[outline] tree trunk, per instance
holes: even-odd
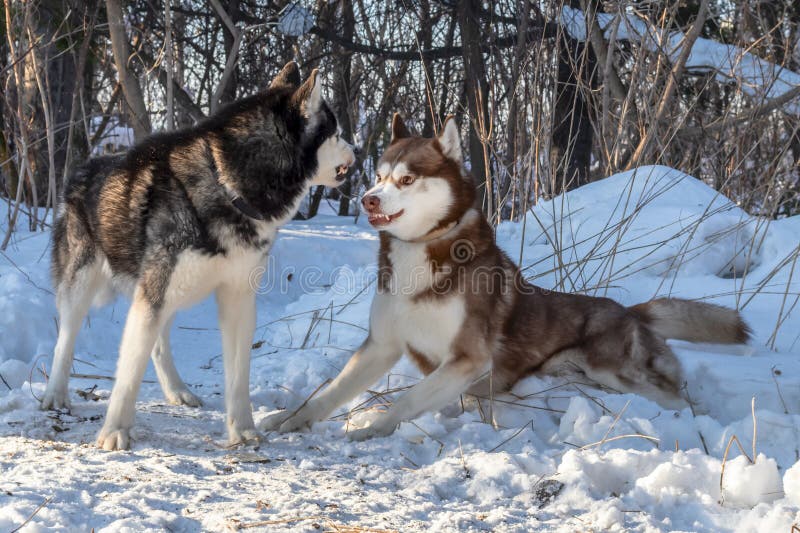
[[[488,108],[488,84],[481,46],[485,37],[481,31],[479,14],[482,8],[480,0],[465,0],[458,6],[458,17],[461,36],[465,81],[465,93],[470,122],[468,142],[468,151],[472,172],[483,191],[481,201],[486,215],[490,217],[494,210],[493,201],[493,179],[489,171],[479,130],[483,129],[483,134],[487,133],[489,127]]]
[[[126,33],[122,10],[119,0],[106,0],[107,15],[113,55],[119,81],[127,104],[130,111],[130,121],[133,128],[136,140],[140,140],[148,135],[152,129],[148,112],[145,105],[143,93],[137,79],[130,69],[128,63],[130,56],[130,47]]]
[[[238,68],[234,65],[229,77],[225,82],[225,86],[222,90],[219,103],[223,104],[231,102],[235,100],[238,86]],[[242,45],[224,21],[222,25],[225,51],[225,57],[228,58],[232,53],[238,55],[238,50],[234,50],[234,47],[238,47]],[[235,25],[240,19],[239,0],[230,0],[223,8],[230,18],[231,22]]]
[[[571,190],[590,181],[589,169],[591,157],[593,134],[588,105],[582,91],[591,86],[596,62],[593,52],[585,45],[564,34],[559,47],[558,68],[554,99],[552,142],[550,154],[550,163],[553,170],[551,194],[557,194],[562,190]]]
[[[78,118],[80,109],[89,107],[88,95],[91,91],[92,74],[91,69],[87,69],[87,60],[94,35],[94,30],[101,4],[96,0],[86,3],[84,13],[77,13],[76,19],[82,24],[88,25],[87,29],[80,34],[79,45],[72,55],[72,63],[74,67],[74,78],[72,82],[72,93],[69,102],[69,113],[63,162],[61,167],[62,173],[62,180],[59,189],[72,172],[76,162],[82,161],[89,154],[88,143],[84,129]],[[86,81],[88,77],[88,88]]]
[[[421,133],[423,137],[431,137],[435,135],[437,123],[436,109],[434,101],[434,94],[435,88],[432,77],[433,73],[432,65],[428,64],[424,59],[420,63],[420,68],[422,71],[422,78],[420,81],[425,85],[426,103],[424,107],[424,117],[422,131]],[[426,0],[419,1],[421,16],[421,27],[417,34],[417,38],[422,49],[430,49],[432,46],[432,40],[433,22],[431,18],[430,2]]]
[[[334,69],[334,89],[333,102],[344,140],[353,143],[353,131],[350,108],[351,100],[354,93],[351,81],[352,54],[340,49],[336,57],[336,65]],[[341,0],[342,32],[344,39],[352,40],[355,31],[355,21],[352,3],[348,0]],[[340,188],[341,195],[339,203],[338,216],[345,216],[349,215],[350,199],[353,187],[353,170],[351,169],[345,181]]]

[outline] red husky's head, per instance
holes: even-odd
[[[392,141],[378,163],[375,186],[365,193],[361,203],[373,227],[386,231],[402,240],[414,240],[423,239],[430,234],[457,222],[475,201],[475,187],[473,179],[464,171],[458,128],[453,117],[448,117],[439,136],[431,139],[412,135],[407,130],[399,114],[394,114],[392,126]]]

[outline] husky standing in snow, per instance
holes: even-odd
[[[627,308],[609,299],[544,290],[525,281],[514,263],[496,246],[492,228],[475,206],[475,184],[463,167],[458,129],[452,117],[447,120],[439,137],[431,140],[410,135],[398,114],[393,116],[391,143],[377,165],[377,184],[364,195],[362,203],[372,225],[380,230],[379,275],[377,291],[372,303],[368,338],[328,387],[295,412],[287,410],[271,415],[261,422],[262,428],[292,431],[306,428],[367,389],[407,353],[427,376],[365,428],[347,434],[357,440],[390,434],[400,422],[443,407],[465,392],[480,396],[505,391],[526,375],[576,367],[594,381],[617,390],[642,394],[668,408],[685,406],[678,392],[683,382],[681,365],[666,343],[665,338],[718,343],[742,343],[748,341],[748,329],[736,311],[710,304],[663,298]]]
[[[128,448],[135,412],[135,401],[148,360],[152,357],[161,387],[170,403],[198,406],[201,401],[188,390],[175,369],[169,346],[169,328],[175,312],[216,292],[223,344],[227,425],[230,444],[257,438],[249,397],[250,354],[256,314],[252,274],[261,270],[280,226],[293,217],[311,185],[339,186],[355,157],[351,146],[339,137],[336,118],[321,96],[320,80],[315,70],[302,86],[296,63],[288,63],[265,91],[233,103],[194,128],[149,137],[123,155],[92,159],[67,182],[53,233],[52,265],[60,322],[53,367],[42,402],[42,409],[69,407],[68,383],[76,336],[91,304],[119,290],[130,294],[132,302],[123,332],[116,375],[105,422],[96,443],[107,450]]]

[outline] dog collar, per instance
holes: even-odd
[[[221,182],[219,170],[208,142],[206,142],[205,148],[212,174],[216,182],[223,186],[229,198],[231,203],[239,212],[248,217],[258,220],[265,220],[265,217],[257,210],[240,196],[234,193],[226,186]]]
[[[414,239],[409,240],[409,242],[421,243],[422,242],[428,242],[439,238],[443,236],[451,231],[460,223],[460,219],[450,223],[443,227],[432,231],[421,237]]]
[[[259,212],[251,205],[247,202],[240,196],[234,196],[231,200],[231,204],[239,211],[246,216],[258,220],[265,220],[264,216]]]

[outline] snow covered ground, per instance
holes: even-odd
[[[248,528],[267,531],[345,530],[349,527],[410,531],[787,531],[800,522],[800,355],[799,269],[800,217],[775,221],[753,219],[695,179],[662,167],[647,167],[592,184],[534,208],[523,222],[500,225],[498,241],[537,284],[610,296],[630,305],[660,295],[700,298],[740,308],[756,334],[748,348],[673,344],[684,366],[695,411],[668,412],[644,398],[601,391],[589,385],[545,377],[526,378],[513,392],[479,408],[457,404],[404,425],[391,437],[353,444],[345,436],[347,425],[358,425],[421,376],[407,360],[339,415],[304,434],[269,434],[261,447],[225,448],[221,351],[213,299],[182,313],[176,319],[172,340],[177,367],[205,406],[197,409],[166,405],[150,368],[140,395],[132,452],[103,452],[92,446],[105,410],[127,303],[123,300],[92,312],[78,341],[74,371],[71,414],[37,410],[56,336],[56,315],[48,272],[49,234],[19,232],[0,260],[0,413],[0,531],[13,530],[33,515],[22,531],[185,531]],[[365,335],[375,267],[376,235],[363,221],[323,216],[287,225],[275,246],[265,284],[259,288],[259,326],[254,340],[251,395],[257,418],[309,397],[321,383],[335,375]],[[732,443],[722,472],[725,450],[734,435],[742,447]]]

